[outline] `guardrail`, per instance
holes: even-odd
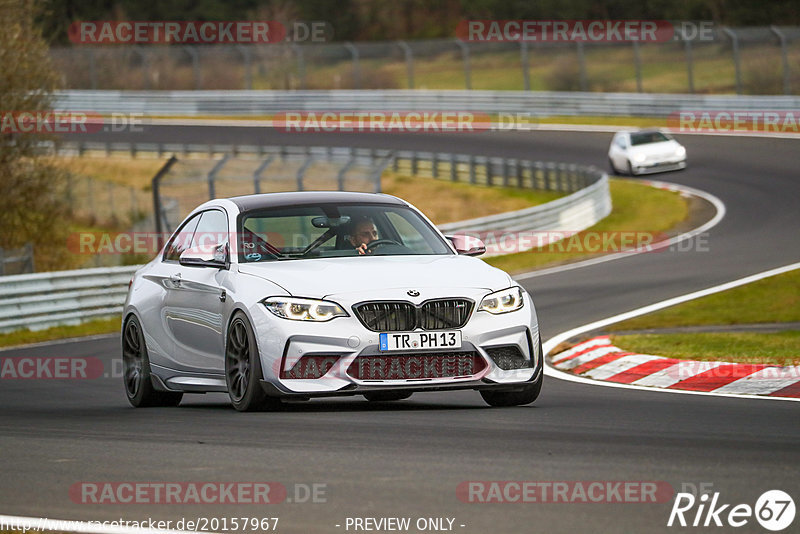
[[[332,155],[348,162],[356,155],[380,168],[392,164],[395,170],[419,176],[493,186],[505,186],[562,191],[570,194],[551,202],[526,209],[443,225],[440,230],[447,233],[469,233],[485,231],[579,231],[589,227],[610,213],[611,203],[607,175],[599,169],[570,164],[412,151],[358,150],[348,156],[333,148],[305,148],[301,152],[282,147],[287,157]],[[0,277],[0,334],[26,327],[33,330],[64,324],[77,324],[89,319],[112,316],[121,312],[129,280],[138,265]],[[238,153],[269,154],[270,147],[238,147]],[[193,145],[205,153],[210,147]]]
[[[125,298],[128,283],[137,266],[88,269],[0,277],[0,334],[26,327],[33,331],[59,325],[77,324],[95,318],[112,316],[119,313]]]
[[[800,96],[756,96],[632,93],[479,91],[441,90],[400,90],[272,91],[268,90],[216,91],[83,91],[75,90],[56,93],[55,109],[100,113],[138,113],[148,116],[256,116],[289,111],[465,111],[491,113],[529,113],[533,115],[588,115],[664,117],[681,110],[775,110],[794,111],[800,108]]]

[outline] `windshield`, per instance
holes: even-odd
[[[631,134],[631,144],[632,146],[669,141],[671,138],[660,132],[639,132]]]
[[[376,255],[441,255],[454,254],[445,242],[423,218],[410,208],[394,205],[368,204],[321,204],[311,206],[283,207],[245,213],[240,217],[239,228],[240,242],[239,261],[245,263],[299,259]]]

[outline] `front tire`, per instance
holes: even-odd
[[[126,321],[123,331],[122,342],[123,364],[124,371],[123,378],[126,394],[129,402],[135,407],[161,407],[178,406],[184,393],[158,391],[153,387],[148,355],[141,326],[136,316],[132,316]]]
[[[225,360],[225,370],[226,382],[230,399],[233,406],[237,411],[254,411],[275,408],[281,404],[279,399],[268,397],[260,383],[263,377],[258,351],[253,330],[245,314],[240,311],[235,313],[229,325],[226,339]]]

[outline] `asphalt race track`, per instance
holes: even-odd
[[[455,517],[453,530],[467,534],[541,532],[645,532],[709,530],[666,528],[672,502],[653,504],[472,504],[459,501],[455,490],[462,481],[667,481],[679,492],[683,484],[711,483],[723,503],[754,505],[758,496],[769,489],[783,489],[800,504],[800,408],[796,403],[624,390],[546,379],[541,398],[531,407],[488,409],[476,392],[418,394],[399,403],[371,404],[359,397],[294,404],[278,413],[239,414],[230,407],[224,395],[187,396],[179,409],[134,409],[128,406],[119,377],[82,381],[4,380],[0,384],[1,514],[88,520],[129,518],[280,517],[278,532],[345,532],[346,517]],[[728,215],[704,237],[709,250],[671,251],[637,255],[593,266],[527,279],[524,284],[535,298],[544,338],[601,318],[800,260],[800,188],[797,141],[787,139],[678,135],[689,153],[689,169],[655,177],[708,191],[724,201]],[[605,166],[609,133],[543,132],[408,135],[322,134],[286,134],[267,129],[151,126],[140,133],[114,134],[114,141],[321,145],[402,148],[562,161]],[[293,500],[294,484],[326,484],[326,502],[258,505],[80,505],[69,499],[69,486],[82,481],[276,481],[285,484]],[[104,359],[108,371],[119,357],[118,338],[108,338],[0,352],[0,356],[95,356]],[[764,532],[753,518],[738,532]]]

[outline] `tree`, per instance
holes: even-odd
[[[64,222],[68,209],[62,192],[66,174],[51,164],[48,156],[41,154],[40,143],[49,138],[36,131],[22,133],[17,125],[20,112],[44,113],[52,110],[53,94],[58,84],[58,77],[51,65],[47,46],[34,23],[35,8],[30,0],[0,0],[0,65],[0,117],[4,126],[0,134],[0,247],[15,248],[32,241],[36,252],[36,264],[41,269],[56,269],[66,254],[66,226]]]

